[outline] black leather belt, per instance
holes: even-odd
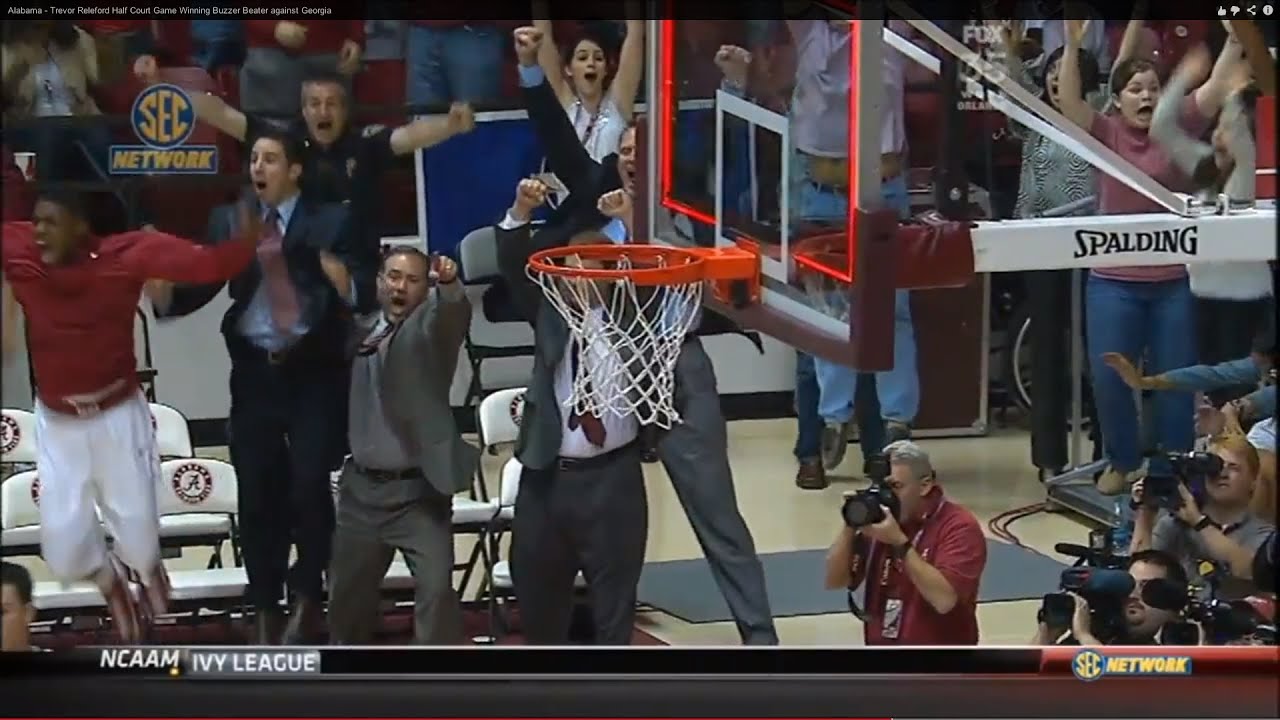
[[[640,444],[637,440],[603,454],[587,458],[573,458],[561,457],[557,458],[555,468],[560,471],[569,472],[582,472],[604,467],[630,453],[637,451]]]
[[[420,468],[413,468],[398,470],[385,470],[368,468],[353,462],[352,467],[361,474],[374,481],[379,482],[387,482],[408,479],[420,479],[425,477]]]

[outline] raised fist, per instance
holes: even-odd
[[[140,55],[134,60],[133,70],[135,77],[145,84],[150,85],[154,84],[158,82],[158,67],[155,57],[151,55]]]
[[[286,48],[294,50],[301,48],[306,41],[307,31],[306,27],[296,22],[288,21],[281,21],[276,24],[274,31],[274,36],[278,43]]]
[[[514,38],[516,55],[521,65],[532,66],[537,63],[537,55],[543,40],[543,34],[541,30],[530,26],[516,28],[513,34]]]
[[[548,188],[544,183],[537,179],[530,178],[521,180],[517,187],[515,201],[515,209],[526,215],[534,209],[541,206],[547,200]]]
[[[458,269],[457,265],[451,258],[441,255],[434,255],[429,274],[430,278],[439,284],[447,284],[452,282],[457,279],[458,273]]]
[[[632,196],[624,190],[618,189],[602,195],[598,200],[597,209],[605,216],[611,218],[629,218],[632,211]]]
[[[716,65],[727,80],[732,84],[739,87],[745,86],[752,57],[750,52],[738,46],[728,45],[722,45],[717,52],[714,60]]]
[[[455,134],[463,134],[469,132],[474,129],[475,123],[475,116],[473,108],[468,103],[453,103],[450,107],[448,115],[448,127],[451,132]]]

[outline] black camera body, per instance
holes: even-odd
[[[1222,473],[1224,466],[1222,459],[1214,453],[1198,452],[1164,453],[1164,457],[1169,463],[1173,471],[1173,476],[1150,475],[1144,480],[1143,505],[1174,512],[1182,507],[1183,502],[1177,486],[1184,484],[1190,489],[1197,502],[1203,502],[1204,487],[1209,480],[1217,477]]]
[[[1063,571],[1059,584],[1059,592],[1044,594],[1041,608],[1038,612],[1038,620],[1053,628],[1070,628],[1075,610],[1075,600],[1069,593],[1078,594],[1087,600],[1090,608],[1090,631],[1104,643],[1112,642],[1124,634],[1125,622],[1124,608],[1128,598],[1136,585],[1127,571],[1113,568],[1083,567],[1073,567]]]
[[[1183,612],[1184,619],[1166,624],[1162,630],[1162,640],[1165,645],[1200,645],[1200,632],[1195,623],[1204,628],[1207,644],[1231,644],[1247,638],[1254,638],[1262,644],[1275,645],[1275,627],[1266,623],[1246,601],[1226,601],[1210,598],[1205,599],[1192,597]]]
[[[886,482],[882,480],[867,488],[846,496],[841,509],[841,514],[847,526],[854,529],[882,522],[886,517],[883,508],[888,508],[892,516],[896,519],[900,518],[901,505],[896,495]]]

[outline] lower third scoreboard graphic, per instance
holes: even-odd
[[[99,668],[106,670],[135,670],[150,674],[165,673],[172,677],[299,676],[318,674],[321,668],[320,651],[312,649],[285,650],[252,648],[104,648],[99,651]]]

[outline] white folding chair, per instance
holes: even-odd
[[[0,541],[5,556],[39,556],[40,549],[39,483],[35,471],[24,471],[11,476],[0,485]],[[43,619],[84,610],[100,610],[105,608],[106,603],[97,585],[91,582],[62,583],[55,581],[42,581],[33,584],[33,603]]]
[[[476,425],[482,449],[490,455],[497,456],[502,445],[514,444],[518,437],[520,422],[524,408],[524,399],[527,388],[518,387],[496,391],[486,396],[480,403],[476,411]],[[487,497],[487,484],[482,465],[477,478],[483,497]]]
[[[159,452],[162,459],[179,458],[189,458],[195,455],[187,418],[181,412],[170,406],[157,403],[149,403]]]
[[[157,489],[161,542],[163,547],[211,547],[213,552],[208,564],[209,569],[222,567],[221,550],[223,542],[230,542],[235,566],[241,565],[237,520],[238,509],[237,492],[237,478],[233,467],[227,462],[203,458],[182,458],[163,461],[161,465],[162,487]]]
[[[3,475],[7,476],[23,470],[31,470],[37,461],[36,424],[34,413],[25,410],[5,408],[0,413],[0,462],[4,467]]]
[[[38,556],[40,552],[40,515],[38,506],[39,484],[36,471],[28,470],[11,476],[0,484],[0,546],[3,556]]]
[[[474,307],[472,326],[463,340],[472,374],[464,401],[466,407],[483,397],[486,391],[482,376],[484,361],[509,358],[532,357],[535,353],[532,330],[524,319],[514,312],[498,267],[495,229],[491,226],[485,226],[468,233],[459,243],[459,255],[462,278],[468,287],[468,297]],[[472,330],[482,320],[492,327],[493,332],[502,326],[516,326],[514,330],[522,335],[522,341],[514,345],[504,345],[477,341]],[[486,312],[491,308],[496,314]]]

